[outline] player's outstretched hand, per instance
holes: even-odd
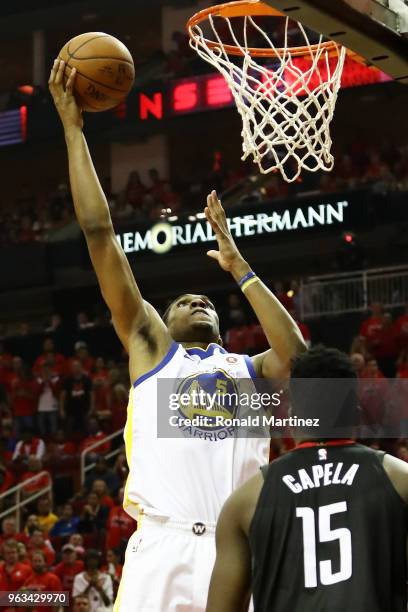
[[[71,127],[78,127],[82,129],[83,125],[82,111],[78,105],[73,94],[73,87],[76,75],[76,68],[72,68],[64,89],[63,78],[65,67],[65,62],[61,60],[56,59],[52,67],[48,83],[51,94],[65,130]]]
[[[217,241],[219,250],[211,250],[207,252],[208,256],[218,261],[221,268],[226,271],[232,272],[235,266],[240,265],[243,259],[233,239],[227,223],[227,219],[223,208],[215,190],[213,190],[207,197],[207,205],[204,211],[207,219],[211,226]]]

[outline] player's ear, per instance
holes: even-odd
[[[219,335],[217,340],[217,344],[220,344],[218,345],[223,346],[223,341],[221,335]]]

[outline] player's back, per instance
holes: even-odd
[[[256,612],[407,612],[406,576],[407,507],[394,488],[382,465],[384,454],[357,444],[338,445],[334,442],[323,446],[305,444],[276,460],[264,470],[265,480],[251,525],[249,534],[253,560],[253,593]]]

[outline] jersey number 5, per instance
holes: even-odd
[[[352,574],[352,542],[351,533],[348,528],[331,529],[330,519],[333,514],[347,512],[347,502],[341,502],[319,507],[316,512],[318,512],[318,543],[324,543],[339,540],[340,569],[336,572],[332,572],[332,560],[319,561],[319,576],[321,585],[329,585],[348,580]],[[315,510],[308,507],[297,507],[296,516],[302,519],[303,533],[304,565],[305,588],[313,588],[318,586],[318,582],[316,529]]]

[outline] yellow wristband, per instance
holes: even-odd
[[[241,287],[242,292],[246,293],[245,292],[248,288],[250,286],[254,283],[260,281],[259,277],[255,276],[245,282]]]

